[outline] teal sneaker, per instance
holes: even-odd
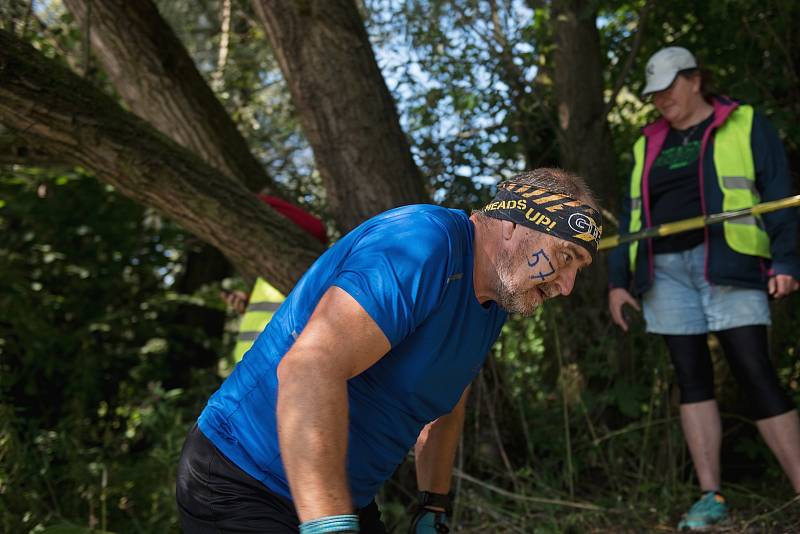
[[[702,496],[698,501],[694,503],[678,524],[678,530],[702,531],[707,529],[716,524],[728,519],[728,507],[724,498],[721,494],[713,491],[709,491]]]

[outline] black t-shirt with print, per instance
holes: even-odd
[[[663,146],[650,172],[649,181],[652,225],[656,225],[702,215],[699,179],[699,165],[698,160],[703,134],[713,120],[713,113],[708,118],[694,126],[685,130],[670,129]],[[654,253],[668,253],[688,250],[704,241],[704,231],[699,229],[654,239],[653,244]]]

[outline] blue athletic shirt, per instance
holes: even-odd
[[[431,205],[414,205],[394,209],[367,220],[326,251],[303,276],[235,370],[209,400],[198,421],[201,431],[233,462],[272,491],[292,499],[280,454],[276,427],[277,381],[276,372],[279,362],[302,331],[323,293],[335,285],[353,297],[379,326],[391,344],[391,350],[372,366],[348,381],[349,425],[347,472],[355,507],[365,507],[402,461],[426,424],[452,411],[466,387],[476,377],[508,314],[492,302],[483,307],[476,299],[473,284],[473,225],[464,212]],[[349,332],[343,331],[340,339],[346,340]]]

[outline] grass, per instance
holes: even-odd
[[[586,499],[575,500],[577,504],[598,506],[599,510],[577,509],[571,506],[542,504],[531,501],[523,507],[518,498],[499,498],[495,495],[487,495],[484,488],[467,488],[461,496],[459,506],[467,511],[455,530],[464,533],[611,533],[627,534],[677,532],[676,527],[681,515],[699,494],[696,486],[685,484],[677,494],[658,491],[638,491],[639,501],[628,501],[622,496],[602,496],[594,500]],[[786,484],[751,484],[733,485],[726,488],[726,496],[731,507],[731,519],[724,524],[714,528],[711,532],[762,533],[800,533],[800,497],[794,499]]]

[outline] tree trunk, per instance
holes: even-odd
[[[374,214],[399,205],[430,201],[418,169],[413,160],[407,140],[400,126],[396,108],[379,69],[360,15],[353,0],[311,0],[292,2],[273,0],[253,0],[254,6],[266,29],[267,35],[291,92],[300,122],[313,149],[316,163],[328,194],[329,205],[340,231],[347,231]]]
[[[287,292],[322,250],[322,246],[298,227],[265,206],[239,182],[230,179],[155,130],[58,62],[50,60],[8,32],[0,31],[0,121],[30,143],[39,146],[63,161],[82,165],[132,199],[167,214],[188,230],[219,249],[248,275],[261,275],[283,292]]]
[[[609,127],[605,115],[603,65],[599,34],[596,24],[596,14],[593,10],[594,2],[587,0],[553,0],[551,18],[554,22],[554,82],[558,114],[558,124],[557,135],[562,166],[583,176],[598,196],[603,206],[616,205],[615,155]]]
[[[589,0],[553,0],[551,10],[555,45],[553,74],[558,116],[557,136],[561,163],[563,167],[584,177],[603,207],[616,204],[615,155],[611,136],[605,113],[603,68],[602,55],[593,2]],[[605,302],[607,282],[606,257],[602,253],[595,258],[591,269],[586,269],[579,275],[572,295],[562,304],[573,318],[573,324],[580,324],[589,332],[603,332],[610,324],[606,315],[596,312],[598,305]],[[574,357],[596,349],[591,340],[583,336],[575,336],[565,343],[565,353]]]
[[[253,156],[245,140],[228,114],[200,73],[185,48],[166,21],[161,16],[152,0],[138,0],[134,2],[122,0],[65,0],[65,4],[84,29],[88,12],[92,50],[97,56],[115,88],[131,111],[183,146],[191,150],[212,166],[227,175],[242,182],[251,190],[257,192],[265,188],[272,193],[277,193],[275,185],[260,162]]]

